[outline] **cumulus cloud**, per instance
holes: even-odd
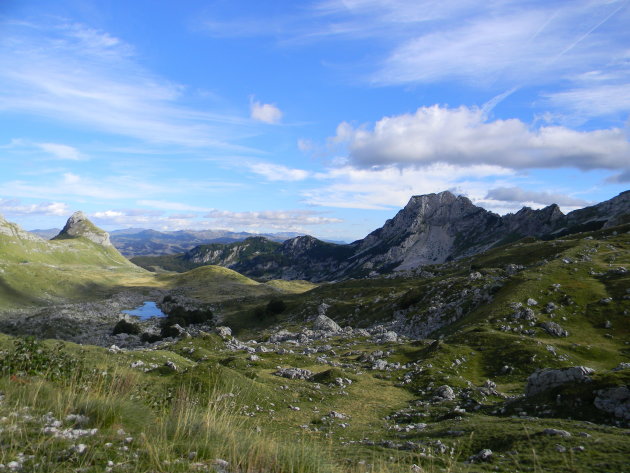
[[[264,177],[270,181],[300,181],[309,177],[310,173],[305,170],[297,169],[271,163],[254,163],[249,166],[250,170],[255,173]]]
[[[283,114],[281,110],[277,106],[273,104],[264,104],[257,101],[252,100],[250,104],[250,115],[252,119],[258,121],[269,124],[276,124],[280,122],[282,118]]]
[[[60,202],[43,202],[32,204],[26,204],[17,199],[0,199],[0,212],[7,215],[17,216],[32,215],[64,216],[69,214],[69,208],[67,204]]]
[[[577,207],[582,207],[588,205],[587,201],[562,194],[543,191],[531,191],[522,189],[518,187],[500,187],[487,191],[486,199],[508,202],[531,203],[546,205],[557,204],[560,206]]]
[[[376,168],[359,168],[347,165],[333,168],[314,176],[322,182],[322,186],[305,190],[302,194],[307,203],[314,205],[343,208],[370,209],[389,209],[403,207],[412,195],[440,192],[448,188],[459,193],[465,191],[479,197],[485,194],[487,187],[487,179],[500,180],[512,175],[514,171],[495,165],[456,166],[451,164],[437,163],[431,165],[401,168],[393,165]]]
[[[58,159],[65,160],[71,160],[76,161],[84,159],[84,157],[79,150],[74,147],[67,145],[55,143],[37,143],[36,146]]]
[[[331,139],[331,143],[347,145],[352,163],[361,166],[397,164],[402,165],[419,165],[436,162],[464,165],[486,164],[514,168],[546,168],[575,167],[583,170],[594,169],[627,169],[630,144],[623,130],[615,128],[582,132],[559,126],[542,126],[534,130],[518,119],[513,119],[489,121],[481,109],[466,107],[448,108],[435,105],[429,107],[420,107],[415,113],[382,118],[372,128],[356,127],[344,122],[338,126],[336,136]]]

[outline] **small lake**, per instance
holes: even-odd
[[[157,306],[155,302],[151,301],[145,301],[143,305],[131,310],[123,310],[122,312],[126,314],[138,317],[143,320],[148,319],[152,317],[167,317]]]

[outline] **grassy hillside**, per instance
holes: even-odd
[[[195,471],[246,472],[488,472],[492,471],[579,472],[628,471],[630,420],[595,406],[597,393],[629,386],[630,370],[616,367],[630,361],[630,225],[549,241],[521,240],[470,258],[393,277],[353,280],[315,287],[305,282],[278,281],[262,284],[222,267],[206,266],[181,274],[150,274],[120,261],[109,265],[129,282],[167,289],[204,302],[216,302],[216,310],[239,340],[256,340],[246,343],[208,333],[147,350],[118,352],[96,347],[26,341],[0,335],[0,443],[0,463],[33,472],[82,471],[186,472]],[[526,379],[537,369],[584,365],[596,370],[589,382],[565,384],[525,398]],[[84,261],[67,262],[49,275],[62,275],[66,264],[103,280],[108,254],[90,250]],[[354,329],[319,336],[309,331],[318,312]],[[303,380],[277,376],[278,367],[310,370]],[[48,254],[43,250],[30,257],[35,266],[60,264],[37,259]],[[555,335],[546,329],[555,323],[565,332]],[[14,269],[26,286],[29,272]],[[283,310],[264,310],[279,299]],[[19,258],[3,266],[20,268]],[[63,259],[68,247],[61,247],[56,258]],[[66,239],[55,244],[88,244]],[[409,337],[382,335],[392,330]],[[49,291],[45,283],[35,289]]]
[[[121,287],[130,286],[140,287],[153,284],[149,273],[126,260],[115,248],[102,246],[83,238],[62,239],[53,241],[48,241],[32,237],[26,238],[0,233],[0,303],[2,307],[18,307],[26,305],[40,305],[59,302],[100,298]]]
[[[82,237],[66,237],[55,240],[44,240],[25,233],[15,225],[2,221],[4,231],[0,233],[0,309],[5,309],[102,299],[122,290],[145,292],[152,289],[170,290],[177,289],[208,303],[235,297],[251,297],[288,292],[302,292],[315,286],[302,282],[272,282],[263,285],[230,270],[213,266],[200,267],[188,273],[172,275],[162,275],[149,272],[131,263],[113,247],[100,245]]]

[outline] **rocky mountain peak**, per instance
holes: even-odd
[[[319,243],[319,240],[309,235],[303,235],[284,241],[282,247],[285,252],[288,251],[295,253],[301,253],[308,250],[312,248]]]
[[[95,243],[105,246],[112,246],[109,235],[107,232],[94,225],[82,211],[77,211],[70,217],[61,232],[55,237],[52,239],[66,239],[83,237]]]

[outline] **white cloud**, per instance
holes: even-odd
[[[544,205],[558,204],[559,206],[572,207],[583,207],[589,204],[587,201],[566,195],[553,192],[541,191],[531,191],[522,189],[518,187],[500,187],[489,190],[485,198],[505,202],[532,203]]]
[[[55,158],[63,160],[71,160],[76,161],[84,159],[84,157],[79,150],[74,147],[67,145],[55,143],[38,143],[35,145],[44,151],[54,156]]]
[[[54,21],[44,25],[5,22],[2,26],[4,30],[0,45],[0,111],[13,111],[45,117],[104,132],[122,135],[160,144],[172,144],[194,147],[211,146],[237,150],[243,148],[230,144],[231,140],[248,134],[246,119],[224,114],[196,110],[180,104],[187,91],[185,87],[168,81],[148,71],[140,65],[131,47],[108,33],[92,29],[80,24],[59,23]]]
[[[252,119],[265,123],[270,124],[276,124],[280,122],[282,118],[283,114],[279,108],[273,104],[264,104],[257,101],[252,100],[250,106],[250,115]]]
[[[395,166],[388,166],[376,168],[359,168],[351,166],[332,168],[315,176],[325,184],[321,187],[308,189],[302,193],[306,202],[312,205],[343,208],[378,209],[400,208],[406,204],[412,195],[440,192],[446,189],[480,195],[487,189],[487,179],[491,178],[499,181],[512,175],[513,171],[497,166],[484,165],[466,166],[458,166],[438,163],[433,165],[400,168]]]
[[[199,229],[230,229],[236,231],[244,230],[257,232],[272,231],[294,231],[303,232],[304,228],[322,225],[342,223],[341,219],[324,216],[321,212],[305,210],[257,211],[237,212],[214,209],[207,209],[205,214],[194,213],[186,214],[167,214],[161,211],[139,208],[126,210],[114,209],[96,212],[90,215],[96,224],[106,226],[122,228],[133,227],[150,228],[162,230]]]
[[[69,208],[67,204],[60,202],[42,202],[34,204],[26,204],[17,199],[0,199],[0,212],[5,214],[14,216],[35,215],[64,216],[69,214]]]
[[[311,173],[305,170],[285,167],[286,166],[269,163],[254,163],[249,165],[250,170],[255,173],[264,177],[270,181],[300,181],[309,177]]]
[[[570,112],[575,116],[585,118],[596,116],[604,116],[622,113],[630,111],[630,87],[627,83],[594,83],[586,84],[567,90],[543,94],[543,97],[553,106]]]
[[[581,169],[625,169],[629,166],[630,144],[624,131],[617,128],[581,132],[558,126],[543,126],[534,130],[518,119],[488,121],[480,109],[464,107],[454,108],[444,108],[436,105],[429,107],[421,107],[415,113],[383,118],[376,123],[372,129],[365,127],[356,128],[346,122],[339,124],[336,136],[331,139],[332,144],[347,144],[351,161],[360,166],[397,164],[402,165],[418,165],[440,162],[467,166],[479,164],[486,164],[514,168],[546,168],[573,167]]]

